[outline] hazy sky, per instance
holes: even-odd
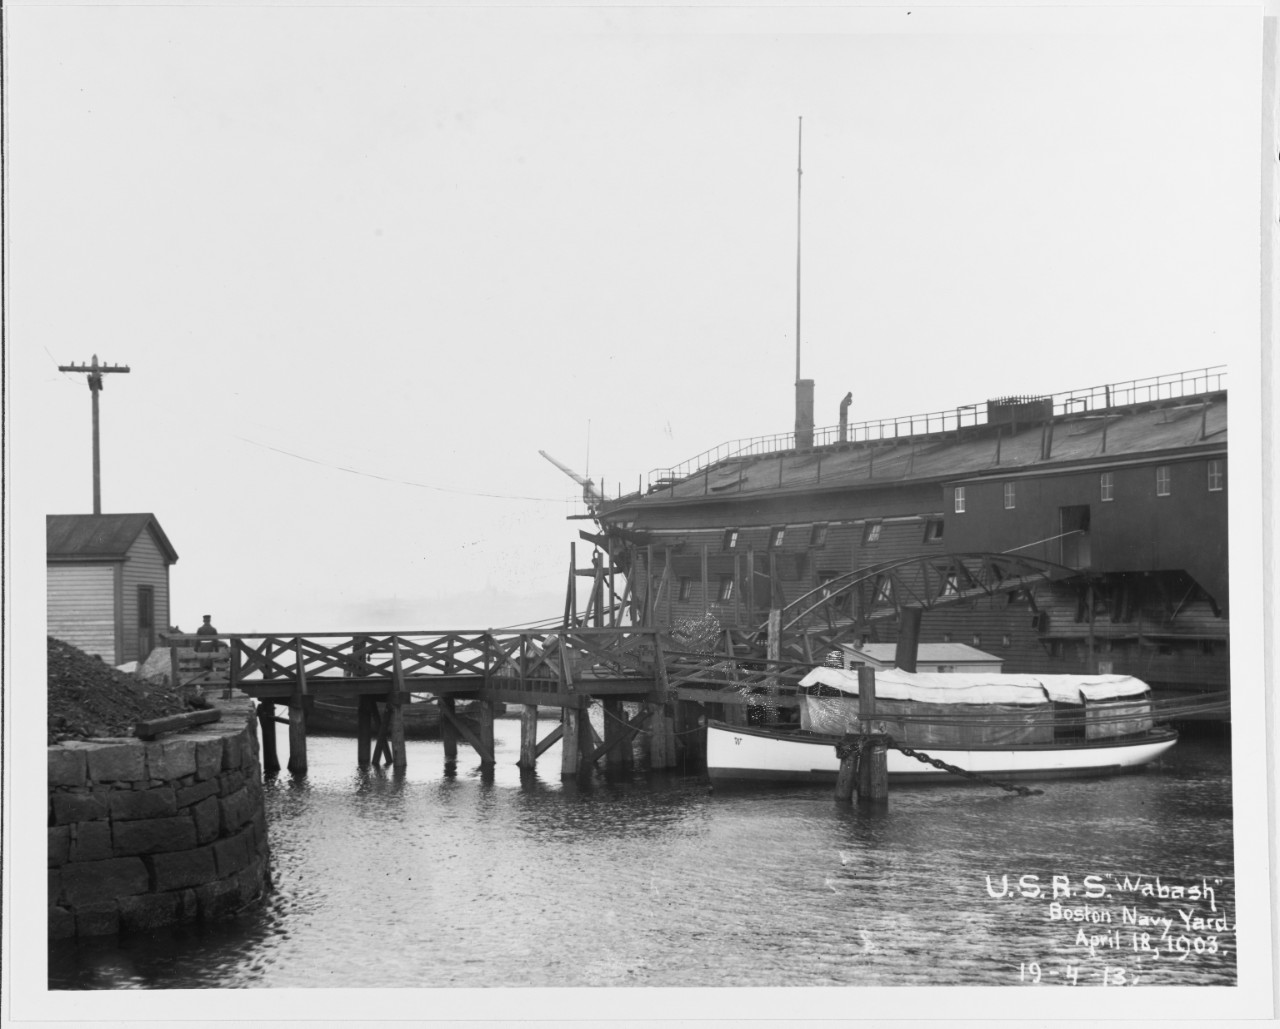
[[[107,379],[102,397],[103,510],[155,512],[181,557],[172,571],[173,619],[190,632],[206,612],[223,631],[478,628],[559,614],[580,491],[537,453],[542,448],[616,492],[647,472],[736,438],[793,427],[797,117],[804,116],[803,374],[816,380],[817,424],[833,424],[850,389],[853,420],[937,410],[1013,392],[1048,392],[1229,362],[1238,388],[1258,361],[1258,91],[1256,14],[1193,11],[734,10],[433,11],[416,7],[11,7],[8,20],[9,295],[16,531],[41,534],[42,514],[91,511],[90,398],[83,375],[59,374],[56,365],[99,358],[133,370]]]

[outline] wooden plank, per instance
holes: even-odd
[[[548,749],[556,743],[560,741],[564,733],[564,727],[562,723],[549,733],[542,741],[538,743],[535,752],[535,758],[540,756]]]
[[[218,721],[221,717],[221,710],[215,709],[192,710],[181,714],[140,721],[135,724],[134,734],[137,738],[147,740],[153,739],[163,733],[178,731],[194,726]]]
[[[445,710],[442,706],[442,723],[447,723],[468,743],[473,747],[480,756],[483,763],[494,765],[494,760],[492,747],[486,748],[480,736],[475,733],[465,720],[460,718],[452,711]]]

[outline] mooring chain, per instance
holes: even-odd
[[[920,752],[889,737],[889,744],[905,755],[931,765],[941,770],[1024,796],[1043,795],[1043,790],[1029,788],[999,781],[955,766]]]

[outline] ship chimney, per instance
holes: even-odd
[[[797,379],[796,387],[795,445],[797,449],[813,447],[814,429],[814,379]]]
[[[848,411],[852,401],[852,393],[848,392],[841,402],[840,406],[839,427],[839,441],[843,443],[848,441]]]

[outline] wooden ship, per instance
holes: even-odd
[[[1230,669],[1226,369],[1216,367],[1041,396],[1002,397],[927,414],[851,423],[846,395],[837,425],[814,429],[812,380],[798,381],[795,431],[727,442],[674,467],[654,469],[637,492],[608,498],[584,480],[585,514],[596,526],[581,536],[597,548],[590,568],[574,572],[592,577],[589,609],[644,626],[715,625],[720,652],[822,662],[841,644],[905,642],[908,664],[920,643],[965,643],[998,656],[1009,673],[1128,674],[1166,693],[1225,690]],[[577,608],[572,582],[565,617]]]

